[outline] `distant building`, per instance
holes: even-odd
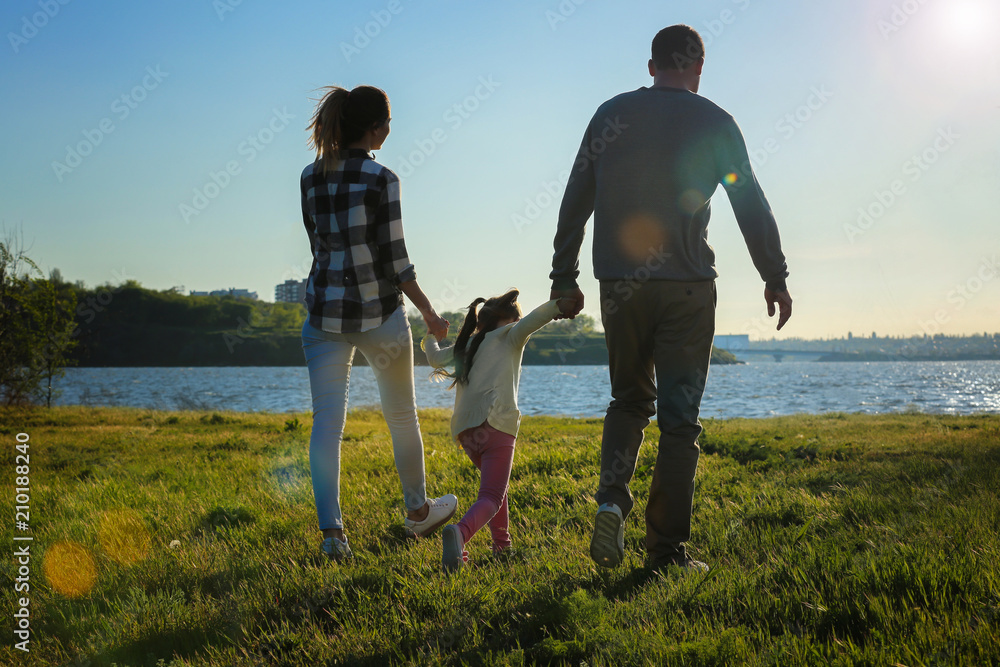
[[[749,350],[749,335],[745,334],[738,334],[736,335],[716,335],[714,338],[714,345],[716,348],[732,352],[737,351],[744,351]]]
[[[230,289],[216,290],[210,292],[204,291],[189,291],[189,296],[207,296],[218,297],[231,296],[239,298],[244,298],[254,300],[258,300],[258,294],[245,289],[229,288]]]
[[[306,290],[307,278],[299,281],[289,279],[282,284],[275,286],[275,302],[304,303],[306,296]]]

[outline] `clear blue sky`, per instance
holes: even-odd
[[[309,252],[299,208],[298,175],[310,159],[305,130],[320,86],[372,84],[387,90],[392,104],[392,133],[376,158],[401,175],[406,240],[420,283],[441,312],[517,285],[528,308],[546,300],[561,173],[570,167],[586,123],[602,100],[650,83],[646,68],[651,38],[663,26],[684,22],[699,29],[709,45],[701,92],[735,115],[756,158],[757,173],[778,218],[796,314],[778,337],[1000,331],[1000,48],[995,37],[1000,15],[996,0],[839,0],[714,0],[695,3],[589,0],[501,3],[399,1],[266,3],[259,0],[153,3],[40,0],[6,2],[1,9],[3,104],[0,221],[7,230],[20,229],[33,257],[45,270],[58,267],[66,278],[93,285],[133,278],[150,288],[249,288],[271,301],[276,283],[308,274]],[[716,195],[710,234],[720,272],[717,332],[775,336],[763,313],[762,290],[721,187]],[[587,235],[582,264],[588,313],[599,316]]]

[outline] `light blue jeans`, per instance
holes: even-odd
[[[343,522],[339,498],[341,445],[346,415],[350,375],[355,349],[360,349],[373,371],[379,388],[382,412],[390,431],[395,463],[402,487],[405,505],[408,510],[420,509],[426,501],[423,446],[416,409],[414,386],[412,334],[404,310],[401,306],[380,327],[360,333],[330,333],[311,326],[307,318],[302,330],[302,344],[309,372],[313,411],[309,456],[314,494],[320,529],[343,529]]]

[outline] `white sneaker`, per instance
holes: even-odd
[[[462,566],[464,562],[464,546],[461,531],[458,525],[449,525],[444,528],[442,532],[442,568],[448,572],[453,572],[459,570]]]
[[[421,521],[417,521],[406,518],[404,522],[405,527],[417,538],[427,537],[441,526],[448,522],[457,510],[457,497],[451,493],[439,498],[427,499],[428,512],[426,517]]]
[[[607,503],[600,506],[595,519],[595,525],[590,548],[590,554],[595,563],[603,567],[615,567],[621,563],[624,555],[624,524],[622,512],[618,506],[612,503]]]
[[[323,540],[321,547],[324,554],[331,560],[338,561],[353,558],[353,553],[346,538],[344,540],[340,540],[334,537],[328,537]]]

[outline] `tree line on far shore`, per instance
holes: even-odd
[[[79,305],[76,310],[77,344],[71,357],[80,366],[297,366],[305,363],[301,345],[301,328],[306,316],[304,305],[297,303],[270,303],[235,297],[186,296],[172,292],[146,289],[133,280],[120,285],[91,288],[62,285],[61,289],[70,290]],[[524,353],[524,364],[607,364],[607,354],[602,333],[596,330],[593,318],[582,314],[573,320],[562,320],[550,324],[532,337]],[[411,307],[409,317],[412,331],[415,363],[421,365],[427,363],[419,342],[427,331],[422,319]],[[455,336],[465,316],[464,312],[442,312],[443,316],[452,323],[451,338]],[[354,363],[365,364],[364,356],[357,354]]]
[[[307,313],[302,303],[272,303],[231,296],[191,296],[175,290],[151,290],[134,280],[88,287],[81,281],[70,283],[54,268],[47,277],[10,237],[0,244],[0,330],[4,331],[0,347],[0,405],[52,403],[52,379],[60,376],[66,366],[115,367],[178,366],[297,366],[305,364],[299,333]],[[568,365],[607,364],[608,359],[603,337],[590,316],[582,315],[572,320],[555,321],[534,335],[525,350],[523,363]],[[420,316],[411,309],[409,317],[413,334],[415,364],[427,363],[419,342],[427,330]],[[443,316],[452,323],[452,340],[464,321],[465,312],[443,312]],[[734,363],[732,355],[716,349],[712,362]],[[354,362],[364,364],[363,355],[357,354]]]

